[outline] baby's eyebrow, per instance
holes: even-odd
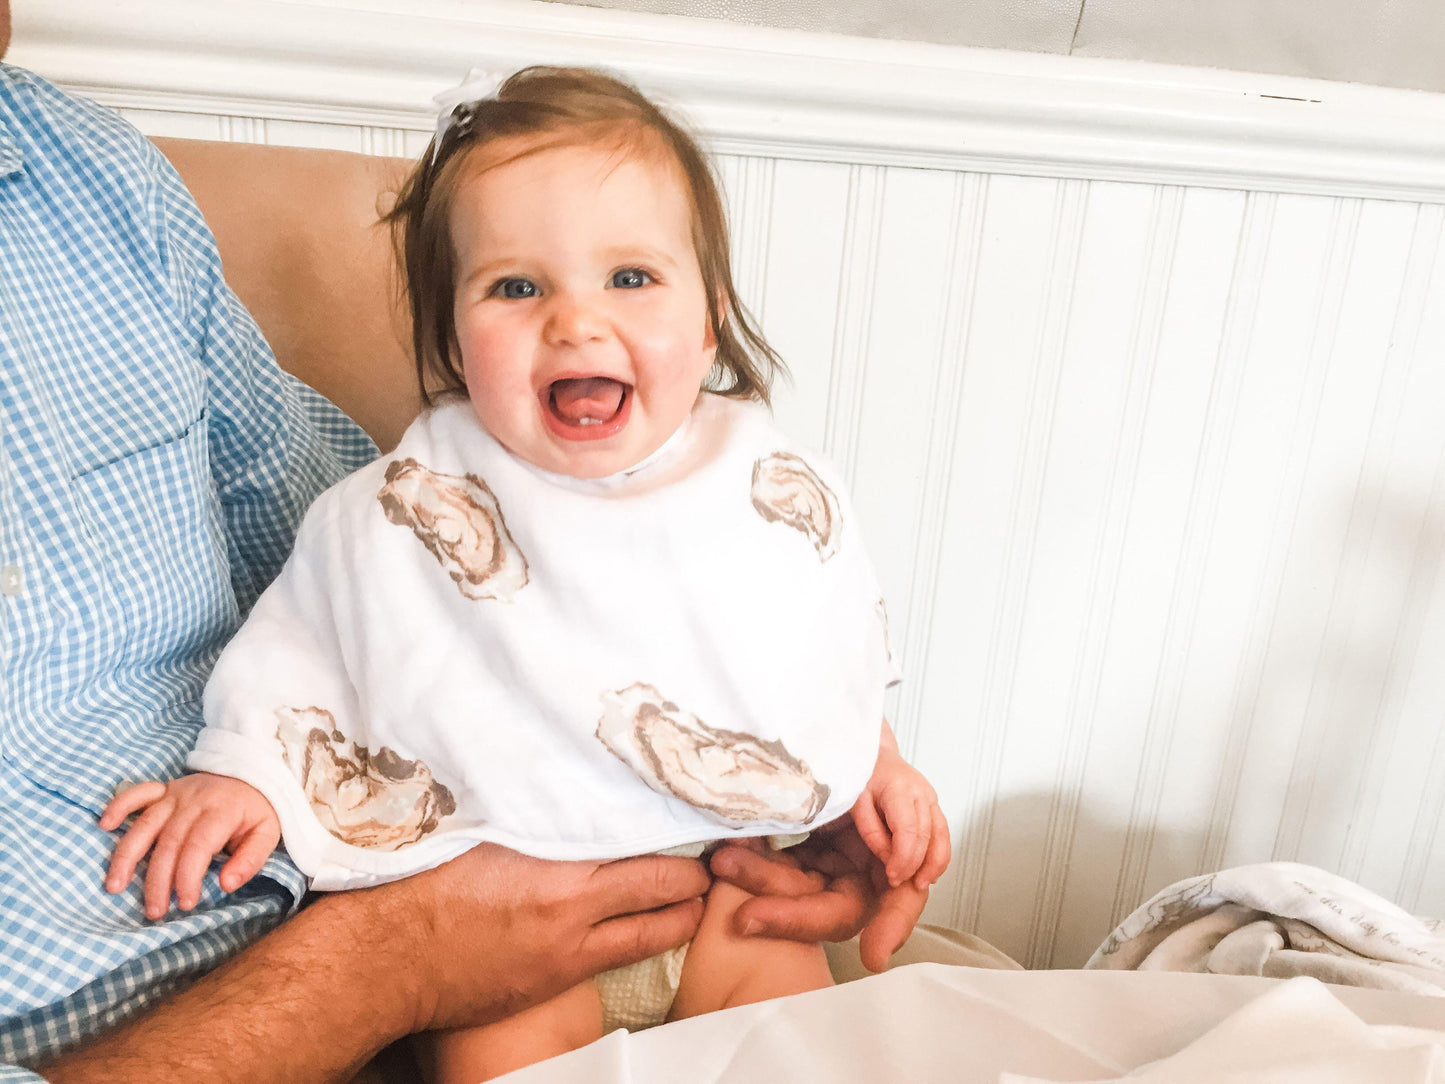
[[[508,275],[514,275],[518,277],[526,277],[526,273],[522,271],[520,261],[512,259],[493,259],[477,265],[464,275],[461,281],[463,286],[470,286],[479,280]]]
[[[634,263],[648,264],[673,268],[677,266],[677,261],[664,251],[651,248],[618,247],[609,250],[605,253],[608,262],[623,265]]]

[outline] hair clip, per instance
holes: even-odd
[[[472,68],[461,85],[437,94],[433,99],[438,111],[433,146],[431,164],[435,166],[444,138],[453,125],[453,119],[458,107],[494,98],[507,76]]]

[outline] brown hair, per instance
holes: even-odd
[[[395,205],[383,220],[392,227],[401,277],[411,310],[413,345],[423,400],[430,403],[432,392],[466,391],[454,321],[455,268],[449,226],[451,206],[467,173],[465,163],[477,149],[512,139],[536,137],[537,143],[503,160],[570,142],[616,141],[620,150],[670,157],[683,176],[691,204],[692,238],[701,272],[710,326],[717,343],[714,365],[703,386],[725,396],[768,402],[773,378],[788,371],[741,304],[731,277],[729,236],[721,192],[708,159],[688,133],[629,83],[594,69],[533,66],[509,76],[493,97],[455,107],[446,130],[430,145],[402,187]]]

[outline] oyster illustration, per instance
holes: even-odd
[[[1108,957],[1117,953],[1129,942],[1147,933],[1151,935],[1149,949],[1153,948],[1168,935],[1212,908],[1211,898],[1214,894],[1215,873],[1169,886],[1128,915],[1108,936],[1094,955],[1098,958]],[[1147,951],[1139,951],[1141,960]]]
[[[507,601],[528,582],[528,564],[509,534],[498,501],[484,481],[472,474],[458,476],[435,472],[409,458],[390,462],[377,498],[390,522],[410,528],[457,584],[463,595],[472,600],[491,599]]]
[[[682,800],[708,813],[719,822],[739,828],[760,820],[807,824],[826,806],[830,788],[816,780],[806,764],[792,756],[780,741],[763,741],[747,733],[712,728],[664,697],[651,685],[636,683],[626,688],[601,694],[605,709],[596,731],[597,737],[653,790]]]
[[[841,515],[836,497],[804,460],[790,453],[777,452],[755,461],[752,478],[751,497],[754,508],[768,521],[782,523],[804,534],[813,545],[821,561],[827,561],[836,552],[841,541]]]
[[[354,846],[392,851],[416,842],[436,828],[443,818],[455,812],[456,803],[448,788],[434,780],[428,767],[420,761],[405,760],[385,745],[374,753],[347,739],[337,728],[331,712],[314,707],[277,709],[277,736],[290,769],[296,774],[318,820],[334,837]]]

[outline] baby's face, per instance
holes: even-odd
[[[541,150],[469,176],[458,191],[450,223],[457,268],[455,323],[469,397],[484,427],[511,452],[545,470],[583,478],[602,477],[630,467],[658,449],[689,415],[715,354],[700,268],[691,237],[690,206],[678,174],[667,166],[589,146],[564,146]]]

